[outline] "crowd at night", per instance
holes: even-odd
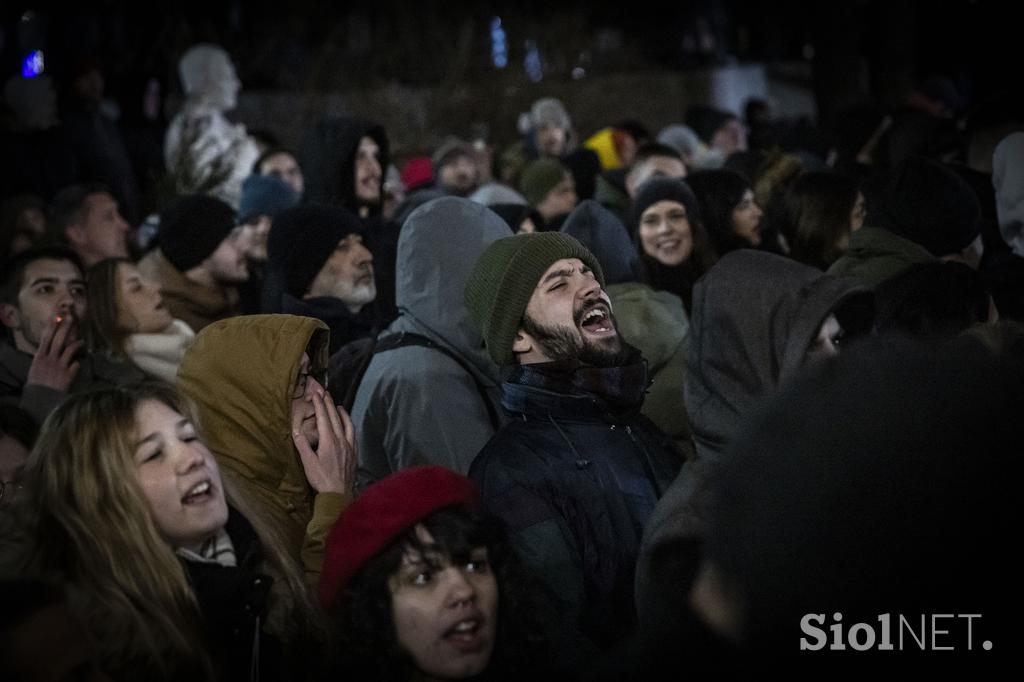
[[[677,679],[689,673],[748,678],[782,670],[824,677],[901,669],[983,674],[1013,649],[1012,586],[1006,554],[1024,385],[1024,98],[1005,74],[1005,13],[990,1],[955,2],[943,13],[922,2],[763,5],[742,1],[689,3],[675,11],[562,3],[292,5],[232,2],[153,9],[120,3],[4,8],[0,26],[0,663],[4,680],[365,680]]]

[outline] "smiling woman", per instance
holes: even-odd
[[[252,524],[226,490],[214,457],[200,439],[188,404],[169,386],[155,383],[75,395],[48,418],[26,465],[23,494],[19,495],[12,519],[28,541],[18,557],[3,557],[19,564],[19,574],[58,577],[73,596],[72,603],[101,648],[100,668],[114,679],[248,679],[249,671],[260,670],[270,679],[277,679],[293,641],[308,642],[312,608],[297,568],[277,549],[278,543]]]

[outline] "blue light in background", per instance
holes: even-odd
[[[530,39],[526,41],[526,55],[524,59],[524,67],[529,78],[534,82],[539,82],[543,77],[542,59],[536,41]]]
[[[494,17],[490,24],[492,47],[492,61],[495,67],[499,69],[504,69],[508,64],[508,56],[506,36],[504,29],[502,27],[502,22],[500,17]]]
[[[44,56],[42,50],[37,50],[30,53],[24,60],[22,66],[22,76],[27,79],[40,76],[44,70]]]

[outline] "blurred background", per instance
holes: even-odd
[[[989,1],[838,0],[830,2],[707,0],[674,3],[669,9],[644,2],[472,2],[427,0],[323,3],[306,0],[283,2],[220,0],[146,3],[112,0],[76,4],[3,2],[0,46],[4,80],[48,75],[60,87],[87,68],[101,71],[104,105],[135,149],[157,138],[182,102],[176,64],[184,49],[197,42],[215,42],[230,51],[243,84],[238,106],[229,116],[256,132],[267,131],[286,146],[297,146],[304,130],[324,114],[355,114],[382,122],[391,136],[395,161],[425,153],[450,134],[502,147],[518,138],[516,119],[538,96],[559,96],[584,137],[615,120],[637,120],[653,131],[682,120],[688,105],[704,102],[741,115],[752,98],[766,103],[782,148],[790,136],[824,153],[842,126],[871,125],[883,113],[924,91],[978,130],[1000,136],[1003,120],[1019,117],[1020,81],[1010,55],[1018,30],[1004,3]],[[963,139],[959,154],[970,163],[972,140]]]

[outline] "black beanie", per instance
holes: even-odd
[[[980,203],[976,194],[964,180],[940,163],[922,156],[910,156],[893,169],[884,209],[887,227],[897,234],[924,247],[937,257],[958,253],[968,246],[980,233]]]
[[[180,271],[184,272],[200,264],[216,250],[222,241],[227,238],[235,226],[235,212],[230,205],[216,198],[199,194],[183,196],[161,214],[158,236],[158,245],[169,262]]]
[[[358,218],[348,210],[338,207],[308,203],[282,211],[273,222],[268,238],[267,246],[268,258],[267,262],[268,282],[272,277],[284,290],[278,293],[286,292],[297,298],[302,298],[325,263],[342,240],[351,233],[363,234],[364,230]]]
[[[644,211],[652,205],[664,200],[674,201],[683,205],[686,209],[688,221],[699,222],[700,218],[698,203],[693,191],[681,180],[677,179],[657,177],[649,180],[640,186],[633,201],[630,218],[630,228],[634,237],[637,233],[639,224]]]

